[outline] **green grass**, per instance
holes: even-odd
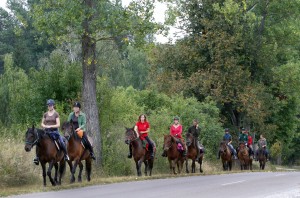
[[[25,152],[24,147],[24,143],[20,141],[10,139],[2,140],[0,138],[0,143],[1,147],[0,152],[0,196],[5,196],[38,192],[52,191],[89,186],[102,184],[101,185],[119,182],[153,179],[169,178],[186,176],[199,175],[225,174],[232,173],[240,173],[238,163],[233,163],[233,170],[230,172],[224,172],[221,168],[221,161],[213,160],[215,161],[206,161],[204,157],[203,167],[204,173],[200,174],[199,171],[199,166],[196,167],[196,174],[185,174],[185,165],[182,173],[178,175],[171,175],[168,170],[167,163],[161,163],[168,160],[157,155],[157,167],[154,163],[153,177],[142,176],[137,178],[135,174],[136,173],[134,161],[126,158],[124,155],[124,159],[131,163],[132,175],[128,176],[117,176],[111,177],[109,174],[105,173],[100,169],[93,165],[92,176],[91,182],[87,182],[85,178],[85,171],[83,171],[83,182],[71,184],[69,183],[70,173],[69,168],[67,165],[66,173],[63,178],[62,185],[53,187],[52,186],[47,176],[47,187],[43,187],[42,178],[42,171],[41,166],[37,166],[32,163],[35,153],[35,148],[29,153]],[[265,171],[276,171],[276,167],[268,163]],[[253,167],[254,171],[259,171],[259,166],[258,162],[254,162]],[[165,166],[163,167],[158,167],[158,164]]]

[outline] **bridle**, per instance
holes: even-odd
[[[132,142],[136,141],[136,140],[140,138],[136,136],[136,132],[133,130],[127,130],[129,131],[126,131],[125,141],[128,141],[128,145],[129,144]],[[130,135],[127,135],[127,132],[130,131],[131,132]]]
[[[25,141],[25,144],[27,144],[31,146],[32,147],[38,143],[39,141],[39,136],[37,130],[35,129],[32,130],[33,129],[27,129],[31,131],[27,131],[27,134],[32,133],[35,137],[35,138],[32,142],[27,140]],[[26,134],[26,139],[27,139],[27,135]]]

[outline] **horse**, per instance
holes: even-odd
[[[177,165],[178,171],[179,175],[180,174],[183,167],[183,165],[185,158],[182,153],[183,152],[178,151],[177,146],[177,142],[175,138],[171,135],[164,135],[164,143],[163,147],[167,155],[169,163],[170,170],[170,174],[172,174],[172,171],[174,174],[178,174],[177,173],[175,170],[175,165]]]
[[[138,137],[136,131],[135,133],[134,128],[124,128],[126,129],[125,134],[125,143],[129,145],[132,145],[132,150],[133,158],[136,164],[137,175],[140,176],[142,176],[141,170],[141,166],[143,162],[145,165],[145,172],[144,172],[147,177],[148,174],[148,169],[149,171],[149,176],[152,176],[152,171],[155,157],[151,158],[150,154],[152,153],[148,150],[149,149],[144,148],[142,140]],[[155,148],[152,149],[154,149],[154,157],[155,155]],[[155,144],[152,140],[154,147],[155,147]]]
[[[260,169],[263,170],[264,170],[265,166],[267,160],[265,154],[265,146],[264,148],[260,148],[258,151],[258,153],[257,157],[260,165]]]
[[[195,163],[197,156],[197,151],[200,152],[200,151],[196,144],[197,139],[190,133],[187,133],[186,136],[187,153],[186,160],[186,172],[189,173],[188,166],[188,159],[190,159],[192,160],[192,164],[191,169],[192,167],[192,173],[195,173],[195,167],[196,167]],[[200,156],[198,162],[200,166],[200,173],[202,173],[203,172],[202,167],[203,153],[200,153]]]
[[[232,154],[228,145],[227,146],[227,142],[223,141],[220,144],[219,150],[220,154],[222,160],[223,168],[224,171],[228,170],[231,171],[232,167]]]
[[[248,149],[245,144],[246,143],[240,143],[238,151],[238,157],[240,161],[241,170],[248,170],[250,168],[251,171],[252,169],[252,159],[250,158]]]
[[[26,133],[25,136],[25,148],[24,148],[26,152],[30,152],[34,145],[35,146],[36,146],[37,151],[36,152],[42,167],[43,174],[43,183],[45,187],[46,185],[46,165],[48,162],[49,166],[47,172],[47,174],[49,178],[52,185],[52,186],[61,185],[61,181],[63,176],[65,172],[65,162],[64,155],[63,151],[58,149],[55,143],[50,137],[48,133],[41,129],[35,128],[33,124],[32,128],[28,128]],[[53,166],[55,167],[55,174],[54,178],[52,178],[51,173]],[[58,168],[59,170],[59,179],[58,176]]]
[[[68,162],[70,169],[71,174],[70,183],[74,183],[75,181],[75,174],[77,166],[78,165],[79,166],[78,181],[78,182],[82,182],[82,174],[83,166],[82,161],[85,160],[87,181],[90,181],[91,179],[92,161],[89,150],[84,148],[82,144],[82,139],[79,137],[74,129],[73,124],[72,122],[64,122],[61,128],[64,132],[64,136],[67,138],[68,142],[68,147],[67,149],[70,159]],[[74,165],[73,163],[74,160]]]

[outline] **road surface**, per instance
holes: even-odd
[[[300,197],[300,172],[255,172],[253,173],[242,173],[218,175],[181,177],[165,179],[159,179],[140,181],[119,183],[93,186],[75,189],[50,192],[29,194],[17,196],[14,196],[18,198],[73,198],[127,198],[211,198],[216,198],[220,197],[225,198],[233,198],[237,197],[248,198],[252,197],[259,198],[293,198]]]

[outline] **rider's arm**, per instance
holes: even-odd
[[[46,128],[48,127],[44,124],[45,118],[43,116],[41,124],[42,128]]]

